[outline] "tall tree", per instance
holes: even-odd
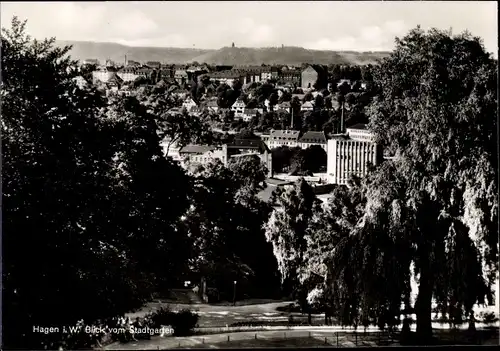
[[[374,132],[379,143],[397,154],[395,168],[405,183],[405,197],[409,206],[407,221],[413,223],[411,234],[405,238],[416,247],[412,257],[419,275],[419,290],[416,304],[417,330],[423,340],[428,342],[431,332],[431,302],[434,297],[442,306],[454,307],[472,318],[472,304],[483,302],[498,270],[498,198],[497,194],[498,170],[496,151],[497,130],[496,121],[496,63],[484,49],[480,39],[467,33],[456,35],[434,29],[425,32],[418,27],[401,39],[396,39],[396,50],[373,71],[374,81],[381,91],[370,112],[370,127]],[[465,273],[464,280],[456,281],[460,271]],[[373,203],[383,204],[374,194]],[[482,268],[482,274],[478,274],[478,263]]]
[[[67,57],[70,47],[54,48],[54,39],[41,41],[33,40],[25,34],[25,23],[14,17],[10,30],[2,29],[2,95],[3,207],[3,244],[6,249],[3,259],[3,298],[9,302],[4,309],[3,343],[5,348],[74,348],[64,344],[64,334],[33,334],[33,325],[61,327],[71,325],[82,319],[89,323],[122,314],[141,305],[151,292],[149,278],[153,272],[139,269],[137,253],[129,244],[145,236],[141,226],[124,219],[138,209],[134,202],[137,181],[131,182],[126,170],[122,168],[122,154],[128,151],[135,154],[134,142],[150,145],[146,130],[143,134],[125,127],[111,115],[106,114],[108,106],[103,96],[93,89],[80,90],[73,81],[76,72],[72,68],[76,64]],[[122,136],[136,134],[131,143],[122,140]],[[148,221],[153,218],[141,212],[142,219]],[[154,152],[146,151],[145,156],[153,156]],[[77,295],[85,297],[74,303]]]
[[[275,202],[277,206],[270,216],[264,227],[267,240],[272,243],[274,254],[278,263],[278,268],[281,275],[282,283],[287,283],[297,291],[302,291],[299,281],[298,276],[303,263],[303,257],[307,247],[307,242],[306,238],[307,230],[313,216],[313,209],[319,202],[314,193],[310,185],[302,178],[297,182],[293,188],[286,189],[280,189],[275,195]],[[302,295],[301,301],[304,303],[304,295]]]

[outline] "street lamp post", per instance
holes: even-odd
[[[235,306],[236,292],[236,285],[237,281],[236,280],[232,283],[234,283],[233,286],[233,306]]]

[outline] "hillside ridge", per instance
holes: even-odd
[[[59,46],[72,45],[73,47],[69,54],[76,60],[97,59],[103,62],[108,59],[117,62],[124,62],[125,58],[141,62],[158,61],[167,64],[185,64],[194,62],[211,64],[230,65],[250,65],[273,64],[298,65],[303,63],[328,64],[350,64],[355,65],[374,64],[380,59],[388,56],[390,52],[367,52],[345,51],[313,50],[295,46],[275,47],[224,47],[218,50],[212,49],[181,48],[171,47],[134,47],[116,43],[83,41],[66,41],[58,40],[55,45]]]

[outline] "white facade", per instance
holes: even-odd
[[[314,106],[312,102],[310,101],[306,101],[308,102],[303,103],[301,107],[301,111],[312,111],[314,110]]]
[[[216,149],[218,150],[208,151],[207,152],[200,154],[191,154],[187,156],[181,156],[181,157],[185,163],[187,161],[191,164],[200,164],[205,165],[212,162],[217,159],[221,160],[225,165],[226,161],[226,158],[224,150],[220,149]]]
[[[282,146],[286,146],[290,148],[298,147],[299,131],[291,130],[275,130],[270,132],[269,137],[267,141],[267,146],[271,149],[276,148]]]
[[[351,139],[345,137],[338,137],[328,140],[327,153],[327,166],[328,182],[334,184],[347,184],[352,174],[361,177],[366,175],[369,164],[377,165],[377,146],[374,142]]]
[[[351,139],[359,141],[373,141],[374,139],[373,135],[369,130],[365,129],[356,129],[346,128],[346,133]]]
[[[194,100],[190,98],[189,98],[184,101],[182,105],[183,108],[186,108],[187,111],[191,111],[192,107],[197,107],[196,101],[195,103]]]
[[[105,83],[109,80],[114,72],[112,71],[107,71],[109,70],[105,68],[101,68],[97,70],[92,72],[92,74],[94,81],[99,81]]]
[[[235,101],[236,102],[232,105],[231,109],[234,113],[234,117],[237,118],[243,118],[244,116],[244,111],[246,106],[244,102],[241,100],[239,99]]]
[[[135,70],[131,70],[127,69],[128,70],[125,70],[117,72],[117,74],[124,82],[128,82],[136,80],[136,79],[140,76],[135,73]]]
[[[315,145],[319,146],[327,152],[327,145],[328,144],[319,142],[317,143],[303,142],[299,142],[298,145],[300,147],[303,149],[306,149],[310,147]]]

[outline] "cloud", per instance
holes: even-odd
[[[125,7],[113,6],[120,4],[100,3],[80,3],[70,2],[50,3],[34,3],[29,5],[18,3],[2,4],[2,23],[9,23],[13,15],[18,15],[21,20],[28,19],[27,32],[38,38],[55,36],[59,39],[76,40],[86,40],[109,41],[113,38],[117,38],[121,40],[134,40],[158,34],[159,28],[158,24],[139,10],[129,11]]]
[[[158,47],[181,47],[187,48],[193,45],[183,36],[179,34],[171,34],[166,36],[147,38],[140,38],[135,40],[131,40],[118,38],[111,39],[110,41],[129,46],[135,46]]]
[[[394,40],[396,36],[401,36],[405,34],[408,28],[404,21],[400,20],[392,20],[390,21],[386,21],[382,26],[366,26],[360,29],[356,36],[343,36],[339,38],[322,38],[316,41],[310,42],[304,45],[306,48],[320,50],[354,51],[356,50],[371,51],[376,51],[393,50]]]
[[[251,18],[245,18],[239,22],[239,26],[237,27],[237,31],[242,37],[243,41],[247,42],[251,45],[264,45],[273,43],[276,38],[274,28],[266,24],[261,24],[257,23]]]

